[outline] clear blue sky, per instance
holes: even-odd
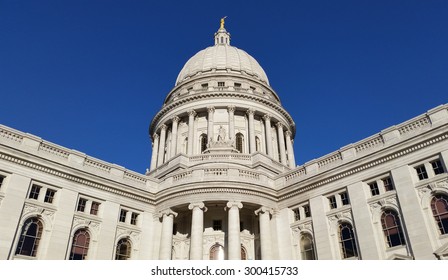
[[[228,16],[226,27],[232,36],[232,44],[254,56],[267,73],[272,86],[295,121],[297,128],[294,147],[299,165],[379,132],[383,129],[407,120],[441,104],[448,103],[448,1],[354,1],[182,1],[42,0],[36,1],[0,0],[0,123],[103,160],[140,172],[149,167],[151,153],[148,127],[185,62],[197,52],[213,43],[213,33],[218,29],[221,16]]]

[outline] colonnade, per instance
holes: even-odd
[[[293,147],[292,133],[286,129],[285,125],[279,121],[275,122],[277,134],[277,146],[274,146],[274,142],[272,138],[272,116],[269,114],[264,114],[253,109],[249,108],[246,112],[248,123],[247,131],[249,147],[249,153],[251,154],[257,151],[256,143],[255,122],[255,116],[263,114],[261,118],[264,122],[264,133],[263,137],[266,144],[266,154],[272,158],[275,158],[275,153],[279,153],[279,161],[291,168],[295,168],[295,161]],[[166,142],[168,126],[165,124],[160,125],[157,132],[153,134],[153,147],[150,170],[152,170],[162,165],[165,161],[165,157],[169,159],[175,156],[180,150],[177,142],[178,134],[178,126],[181,119],[179,116],[174,116],[171,120],[171,141],[169,149]],[[197,142],[194,136],[194,123],[197,113],[194,109],[187,112],[188,118],[188,130],[187,153],[190,156],[194,154],[194,143]],[[214,139],[214,119],[215,107],[209,106],[207,109],[207,140]],[[229,130],[229,140],[235,139],[235,115],[236,107],[232,105],[227,107]]]
[[[228,213],[227,246],[228,260],[241,260],[241,254],[240,221],[240,210],[244,205],[239,201],[227,201],[225,209]],[[204,213],[208,210],[203,202],[195,202],[188,205],[188,209],[192,211],[191,224],[190,247],[190,260],[203,260],[203,243],[204,221]],[[174,219],[178,214],[170,209],[159,212],[159,216],[162,220],[161,241],[159,251],[159,260],[167,260],[171,259]],[[268,260],[273,258],[272,253],[272,242],[271,235],[270,218],[272,214],[272,209],[262,206],[253,213],[259,216],[259,220],[261,252],[261,256],[263,260]]]

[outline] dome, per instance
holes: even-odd
[[[237,72],[242,74],[246,74],[269,85],[269,82],[266,73],[256,60],[246,52],[242,50],[230,45],[230,35],[222,26],[215,34],[215,45],[200,51],[190,58],[179,73],[175,86],[198,73],[205,73],[213,71],[226,71]]]

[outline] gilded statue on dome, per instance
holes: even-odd
[[[224,29],[225,20],[227,17],[228,16],[223,16],[225,17],[221,18],[220,23],[220,29]]]

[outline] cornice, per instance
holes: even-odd
[[[239,92],[230,92],[220,91],[218,92],[206,92],[184,97],[183,98],[165,105],[156,115],[153,119],[150,125],[150,135],[153,135],[154,130],[156,125],[163,116],[167,113],[172,112],[175,108],[188,103],[201,100],[213,98],[238,98],[253,101],[269,107],[280,112],[280,114],[286,118],[291,128],[291,132],[294,137],[296,128],[295,124],[292,118],[286,110],[282,106],[264,98],[259,97],[255,95]]]

